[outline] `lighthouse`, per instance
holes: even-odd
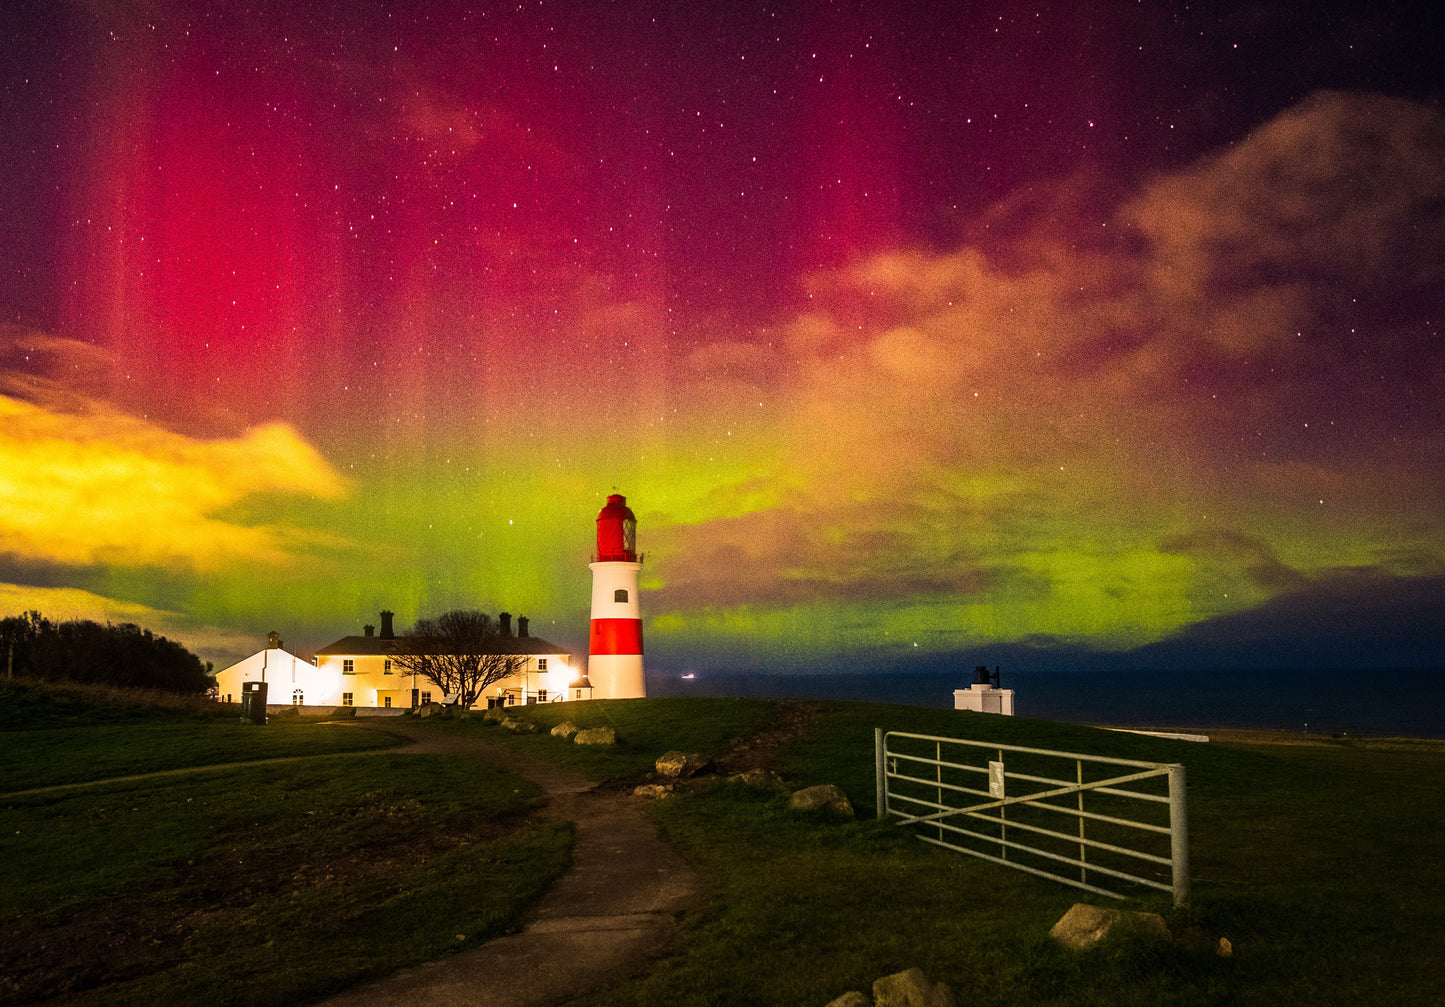
[[[643,646],[638,591],[639,574],[642,567],[635,545],[636,519],[622,495],[613,493],[597,516],[597,547],[593,562],[589,564],[593,577],[588,677],[594,688],[594,698],[643,698],[646,694],[643,667]]]

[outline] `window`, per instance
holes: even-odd
[[[350,692],[342,693],[342,706],[349,707],[353,706],[353,698],[354,694]]]
[[[384,675],[392,675],[392,663],[390,659],[386,659],[384,662]]]
[[[386,696],[384,699],[384,708],[391,708],[392,704],[392,697]]]
[[[539,658],[537,664],[537,670],[544,673],[547,669],[547,658]]]
[[[547,702],[547,689],[539,689],[537,692],[537,699],[539,703],[543,703]]]
[[[420,695],[420,701],[422,705],[427,705],[431,703],[431,691],[422,691]]]
[[[614,595],[614,599],[616,603],[626,603],[628,600],[628,593],[627,589],[616,589]]]
[[[342,674],[354,674],[354,659],[343,659],[342,666]]]
[[[303,690],[298,689],[293,692],[292,703],[295,706],[299,706],[303,705]]]

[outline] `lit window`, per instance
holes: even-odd
[[[628,591],[625,589],[616,589],[614,595],[615,602],[620,603],[626,603],[628,600]]]
[[[303,691],[299,689],[293,692],[293,697],[292,701],[294,706],[298,706],[303,705]]]
[[[353,693],[347,692],[342,695],[342,705],[348,707],[353,706]]]
[[[342,674],[354,674],[354,659],[343,659]]]

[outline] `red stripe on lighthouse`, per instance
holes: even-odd
[[[610,618],[600,618],[591,620],[589,653],[594,656],[611,655],[639,655],[643,654],[642,635],[642,622],[638,619]]]

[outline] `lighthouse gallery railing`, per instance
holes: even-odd
[[[877,729],[875,737],[878,818],[896,817],[901,825],[914,827],[920,840],[1116,899],[1128,896],[1103,885],[1135,884],[1172,893],[1175,906],[1187,903],[1190,894],[1184,766],[1011,746]]]

